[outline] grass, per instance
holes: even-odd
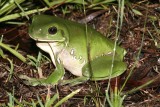
[[[112,89],[110,90],[110,82],[111,78],[110,77],[106,91],[106,97],[108,102],[110,106],[111,107],[122,107],[123,105],[123,101],[125,97],[125,95],[122,96],[121,94],[121,90],[120,92],[117,85],[117,81],[116,81],[114,89]],[[122,27],[123,20],[124,14],[124,0],[118,0],[118,9],[117,13],[118,15],[117,19],[116,34],[116,40],[114,46],[114,51],[112,60],[112,64],[110,76],[112,73],[112,72],[114,65],[113,65],[115,57],[116,51],[117,42],[119,38]],[[110,91],[111,92],[109,96],[109,89]]]
[[[19,53],[18,52],[7,45],[1,42],[0,43],[0,47],[4,48],[5,49],[14,55],[18,58],[23,62],[26,62],[26,58]],[[3,54],[3,53],[1,49],[1,55],[4,59],[5,57]]]
[[[101,1],[101,0],[86,1],[88,0],[65,0],[51,1],[51,2],[48,0],[43,0],[43,1],[46,5],[45,4],[43,8],[38,7],[37,5],[33,5],[33,7],[29,7],[31,6],[29,5],[22,7],[20,6],[22,5],[26,3],[26,4],[28,3],[32,4],[33,1],[28,1],[27,3],[27,0],[10,0],[7,2],[4,0],[2,0],[0,6],[1,7],[0,14],[0,22],[8,22],[8,21],[22,17],[26,16],[25,17],[29,20],[29,19],[28,15],[36,13],[45,11],[50,9],[51,7],[52,9],[57,7],[58,6],[68,3],[74,3],[76,5],[80,5],[78,4],[85,5],[86,5],[87,9],[88,8],[103,9],[104,6],[102,5],[108,4],[114,1],[116,0]],[[13,10],[17,11],[18,9],[18,12],[12,13],[11,13],[12,11]],[[63,14],[64,13],[68,11],[63,10]],[[31,8],[36,8],[34,9],[29,9]]]
[[[22,107],[25,106],[38,107],[36,106],[45,107],[52,107],[50,106],[58,107],[68,100],[69,99],[71,98],[81,90],[82,89],[78,89],[74,91],[66,96],[59,100],[59,96],[57,92],[51,99],[50,96],[46,96],[46,102],[42,102],[42,101],[37,94],[37,98],[38,102],[36,100],[36,102],[32,100],[32,103],[25,101],[24,100],[20,102],[20,101],[17,100],[14,96],[14,89],[12,94],[10,93],[8,93],[9,99],[9,101],[7,105],[3,104],[0,106],[7,107],[5,106],[9,107],[13,107],[17,106],[17,105]]]

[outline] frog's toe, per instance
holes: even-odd
[[[47,79],[41,78],[43,79],[32,78],[25,75],[20,75],[19,78],[24,80],[24,82],[23,80],[24,84],[34,86],[40,85],[44,85],[44,81]]]

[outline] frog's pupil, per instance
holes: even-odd
[[[55,27],[51,27],[48,29],[48,33],[51,34],[56,34],[57,32],[57,28]]]

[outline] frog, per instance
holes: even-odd
[[[41,14],[42,15],[34,15],[32,20],[32,24],[29,27],[29,36],[34,40],[35,40],[38,47],[49,54],[52,61],[56,68],[51,75],[46,78],[37,79],[33,79],[28,77],[23,79],[31,80],[28,82],[33,85],[48,84],[54,85],[58,83],[63,84],[79,84],[89,80],[97,81],[102,80],[113,78],[119,76],[124,73],[127,67],[126,63],[123,60],[126,53],[126,50],[118,45],[115,45],[115,42],[101,34],[101,33],[97,31],[91,27],[85,24],[77,23],[77,22],[58,17],[49,15],[45,15]],[[63,77],[66,71],[68,71],[72,74],[76,76],[78,77],[70,80],[63,80]]]

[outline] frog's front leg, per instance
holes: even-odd
[[[22,79],[25,79],[27,81],[23,82],[28,85],[36,86],[39,85],[54,85],[58,83],[60,79],[61,80],[63,78],[65,71],[63,66],[61,62],[60,63],[56,60],[55,59],[56,67],[54,71],[53,71],[51,75],[47,78],[43,78],[39,79],[35,78],[31,78],[25,75],[22,75],[18,76]]]

